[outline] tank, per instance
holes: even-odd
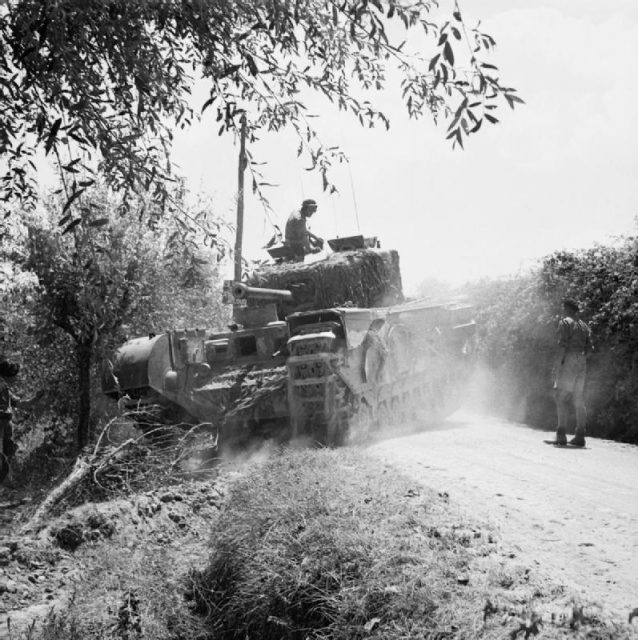
[[[159,403],[190,421],[211,423],[218,428],[221,444],[237,445],[255,437],[280,439],[305,438],[322,444],[337,445],[366,437],[386,424],[416,420],[422,424],[442,419],[458,406],[459,390],[469,370],[469,358],[475,327],[470,306],[453,302],[409,301],[403,297],[398,252],[378,249],[378,242],[357,238],[328,241],[334,251],[327,259],[311,263],[279,263],[260,267],[244,282],[227,282],[224,286],[224,299],[233,306],[233,324],[224,332],[176,330],[127,341],[115,354],[104,374],[103,390],[112,397],[126,397],[129,403]]]

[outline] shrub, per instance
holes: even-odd
[[[555,414],[551,392],[551,374],[556,352],[555,330],[560,316],[562,299],[568,296],[579,301],[583,317],[592,327],[595,350],[589,361],[586,394],[589,417],[588,430],[590,434],[630,442],[638,442],[638,280],[638,246],[635,238],[625,238],[613,246],[600,246],[573,252],[557,252],[545,258],[531,274],[505,280],[483,282],[468,288],[477,307],[480,330],[480,352],[484,364],[496,374],[497,383],[492,389],[493,405],[509,417],[545,427],[554,427]]]

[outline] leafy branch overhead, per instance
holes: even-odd
[[[35,152],[39,149],[56,159],[67,184],[67,211],[100,174],[107,176],[111,187],[126,194],[147,191],[163,210],[173,210],[172,187],[175,183],[169,156],[174,130],[187,127],[199,114],[189,100],[194,82],[203,78],[209,87],[209,96],[200,110],[215,110],[220,134],[237,132],[244,117],[252,141],[263,131],[277,131],[291,125],[299,135],[300,151],[323,176],[325,188],[331,188],[327,176],[332,161],[344,159],[340,151],[321,144],[304,101],[314,92],[325,96],[340,109],[352,113],[364,126],[389,125],[388,118],[368,98],[387,85],[390,69],[398,69],[405,103],[412,118],[429,113],[448,122],[448,137],[461,146],[464,137],[478,131],[484,122],[495,123],[497,103],[503,98],[511,107],[521,100],[513,89],[501,86],[495,67],[482,59],[495,43],[489,35],[467,27],[457,4],[449,21],[442,23],[433,17],[436,0],[146,0],[11,0],[0,7],[0,157],[4,162],[0,185],[1,198],[32,206],[36,196]],[[411,42],[419,31],[429,39],[433,55],[409,54],[407,44],[393,42],[397,32]]]

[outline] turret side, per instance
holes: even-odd
[[[339,306],[368,308],[389,306],[403,302],[403,296],[398,252],[393,250],[362,249],[335,253],[323,260],[311,263],[285,263],[263,267],[256,271],[247,279],[246,284],[250,286],[289,290],[293,296],[293,301],[282,300],[278,301],[278,312],[281,318],[295,312]]]

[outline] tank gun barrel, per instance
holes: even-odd
[[[233,283],[232,291],[234,298],[239,299],[269,301],[293,301],[293,295],[290,291],[283,289],[274,289],[253,287],[240,283]]]

